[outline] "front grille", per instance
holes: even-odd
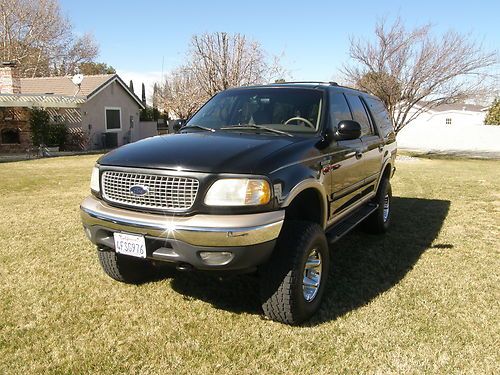
[[[102,180],[103,198],[108,201],[130,206],[144,208],[181,211],[188,210],[194,203],[198,190],[199,184],[198,180],[191,178],[174,176],[149,174],[113,171],[104,171],[102,175]],[[138,191],[144,195],[139,195],[132,193],[131,188],[135,186],[134,190]]]

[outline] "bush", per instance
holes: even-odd
[[[51,147],[55,146],[62,147],[65,143],[68,131],[65,124],[50,124],[50,114],[45,110],[36,108],[31,110],[30,117],[30,126],[32,143],[36,146],[44,144]]]
[[[49,124],[48,128],[48,132],[47,145],[50,146],[55,146],[62,147],[65,145],[68,132],[67,128],[65,124]]]
[[[47,132],[48,127],[50,120],[50,116],[45,110],[36,108],[31,110],[30,115],[30,123],[31,137],[33,145],[37,146],[45,143],[48,137]]]
[[[156,108],[147,106],[145,109],[141,110],[140,115],[140,121],[157,121],[160,117],[160,113],[158,109]]]
[[[500,125],[500,101],[499,99],[495,99],[495,100],[489,109],[484,121],[485,125]]]

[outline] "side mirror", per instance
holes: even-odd
[[[361,127],[359,123],[355,121],[351,120],[343,120],[339,122],[337,130],[334,136],[336,140],[350,140],[360,138],[361,134]]]
[[[182,126],[183,125],[179,122],[176,122],[173,126],[173,131],[176,133],[178,133],[180,130]]]

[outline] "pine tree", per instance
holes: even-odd
[[[152,97],[153,103],[152,102],[153,108],[158,108],[158,94],[159,96],[158,89],[159,91],[158,84],[156,83],[154,83],[153,90],[153,99]]]
[[[146,84],[142,83],[142,96],[141,94],[142,103],[143,103],[145,107],[146,105],[146,98],[145,85]]]
[[[500,101],[497,97],[489,109],[484,121],[485,125],[500,125]]]

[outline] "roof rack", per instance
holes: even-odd
[[[275,82],[275,84],[317,84],[335,86],[339,86],[337,82],[329,81],[331,82],[319,81],[287,81],[283,82]]]
[[[348,86],[342,85],[340,85],[336,82],[332,81],[328,82],[322,81],[287,81],[283,82],[276,82],[273,84],[313,84],[324,85],[335,86],[349,89],[354,90],[365,93],[371,95],[368,91]]]

